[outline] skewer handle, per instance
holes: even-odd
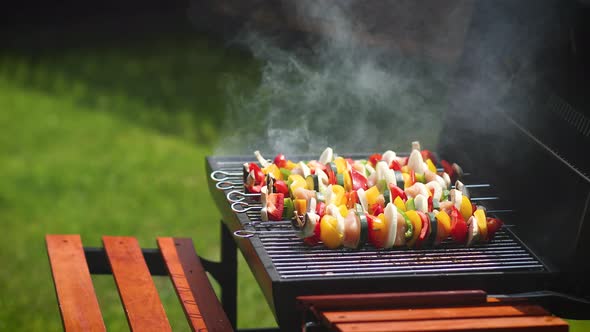
[[[246,198],[251,197],[260,197],[261,195],[257,193],[245,193],[241,191],[237,190],[233,190],[229,192],[226,196],[228,200],[229,201],[233,203],[238,202],[244,201]]]
[[[244,213],[248,211],[255,210],[260,210],[263,208],[260,206],[251,206],[247,203],[242,201],[238,201],[231,204],[231,208],[233,212],[238,213]]]
[[[233,172],[229,172],[220,170],[215,170],[217,171],[213,171],[210,175],[211,179],[218,182],[221,181],[227,181],[234,177],[242,176],[242,173]]]
[[[225,181],[221,181],[216,183],[216,188],[222,190],[226,190],[235,189],[243,183],[239,182]]]

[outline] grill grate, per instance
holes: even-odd
[[[430,249],[376,249],[370,246],[357,250],[346,249],[332,250],[319,245],[311,247],[305,244],[292,233],[272,234],[273,230],[290,228],[289,226],[271,227],[251,227],[258,231],[258,235],[280,277],[285,279],[294,278],[338,277],[393,275],[406,275],[434,273],[453,273],[487,271],[544,270],[543,265],[538,261],[505,230],[498,231],[492,243],[469,247],[459,246],[450,242],[444,242],[439,247]]]
[[[261,223],[259,211],[256,209],[245,212],[248,222],[243,225],[244,229],[256,232],[257,239],[262,245],[280,279],[288,280],[322,278],[433,275],[447,275],[469,273],[544,272],[545,267],[514,235],[507,227],[500,229],[491,243],[466,247],[447,241],[435,248],[425,249],[410,249],[406,248],[378,249],[368,245],[359,250],[345,249],[334,250],[326,248],[321,245],[309,246],[303,243],[287,223]],[[472,191],[472,198],[483,200],[487,207],[493,206],[500,199],[489,193],[491,186],[486,184]],[[222,170],[234,174],[226,180],[235,183],[241,182],[240,163],[233,165],[226,163]],[[252,206],[261,206],[249,196],[245,201]],[[243,185],[234,185],[231,189],[243,192]],[[500,213],[511,213],[510,210],[494,209]],[[484,192],[483,196],[473,195],[473,191]]]

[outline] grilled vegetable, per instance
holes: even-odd
[[[463,218],[460,212],[452,205],[450,216],[451,222],[451,236],[456,243],[463,244],[466,242],[467,236],[467,224]]]
[[[494,236],[497,231],[501,228],[503,223],[500,219],[491,217],[487,217],[486,219],[487,233],[487,237],[483,240],[487,242],[491,240]]]
[[[468,221],[467,242],[467,246],[470,246],[476,242],[479,241],[480,235],[480,230],[478,224],[478,223],[472,215]]]
[[[284,205],[284,195],[281,193],[271,193],[267,195],[266,212],[268,216],[268,220],[274,221],[278,221],[282,220]]]
[[[422,230],[422,220],[419,214],[414,210],[410,210],[406,212],[406,216],[408,217],[411,222],[413,227],[412,238],[407,241],[407,246],[411,248],[417,241],[419,237]]]
[[[343,239],[342,227],[337,217],[330,215],[326,214],[320,221],[320,238],[326,247],[333,249],[340,247],[342,245]]]
[[[421,247],[425,246],[430,235],[431,228],[430,227],[430,221],[428,216],[424,212],[420,211],[416,211],[420,218],[421,223],[422,227],[420,231],[420,233],[415,243],[416,247],[420,248]]]
[[[387,235],[385,244],[385,248],[392,248],[396,239],[398,227],[397,222],[398,224],[398,214],[397,209],[392,203],[388,203],[384,210],[384,215],[386,223],[387,231]]]
[[[406,245],[411,248],[427,247],[439,244],[450,237],[455,243],[471,245],[491,240],[503,223],[500,219],[487,217],[484,208],[471,203],[467,188],[459,179],[463,173],[459,165],[441,161],[444,172],[438,172],[434,155],[429,150],[421,150],[419,142],[412,142],[412,149],[408,157],[399,157],[391,149],[382,154],[373,154],[366,160],[355,160],[336,156],[331,148],[326,148],[318,160],[293,162],[281,153],[277,154],[272,163],[265,159],[258,150],[254,153],[259,163],[247,163],[243,165],[243,175],[245,190],[249,192],[259,192],[262,205],[261,218],[265,221],[290,219],[294,230],[307,244],[314,245],[322,241],[327,248],[345,247],[354,249],[362,247],[367,241],[377,248],[389,248]],[[454,188],[450,188],[451,180],[455,182]]]
[[[427,243],[428,246],[432,246],[438,243],[436,240],[437,240],[438,232],[438,223],[434,213],[430,211],[427,215],[429,219],[430,223],[430,233],[428,238]]]
[[[344,219],[344,231],[343,246],[349,248],[355,249],[359,248],[366,242],[368,231],[368,226],[366,218],[363,214],[364,219],[360,219],[362,214],[357,213],[354,209],[350,209]]]
[[[437,220],[437,236],[436,243],[439,243],[446,239],[451,233],[452,228],[451,223],[451,219],[449,215],[444,211],[441,211],[437,213],[436,212],[435,216]]]
[[[296,231],[296,235],[301,238],[306,238],[311,237],[315,235],[316,224],[319,223],[320,217],[314,212],[309,212],[304,215],[297,214],[292,220],[292,226]]]

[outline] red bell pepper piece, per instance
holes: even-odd
[[[421,154],[423,158],[423,160],[431,159],[431,160],[436,166],[437,162],[437,161],[434,155],[431,151],[424,149],[425,150],[421,150]]]
[[[304,243],[308,244],[306,245],[314,246],[318,244],[320,242],[321,228],[320,226],[321,218],[320,219],[316,224],[314,230],[314,235],[311,236],[304,239]]]
[[[400,188],[394,184],[390,183],[389,187],[391,194],[391,199],[392,203],[394,201],[396,197],[400,197],[404,202],[407,201],[407,196],[404,190]]]
[[[268,215],[268,219],[274,221],[278,221],[282,220],[283,211],[284,207],[284,195],[281,193],[273,193],[268,195],[267,200],[267,204],[266,206]]]
[[[382,213],[384,213],[384,208],[381,204],[377,203],[375,203],[369,206],[369,212],[375,216],[377,216]]]
[[[248,171],[250,172],[254,171],[254,177],[256,184],[262,185],[265,181],[265,176],[258,164],[254,163],[250,163],[248,167]]]
[[[382,155],[378,153],[374,153],[376,154],[373,154],[369,157],[368,162],[372,165],[370,166],[376,167],[377,162],[382,160]]]
[[[352,189],[355,191],[361,188],[364,190],[368,189],[368,179],[355,169],[351,169],[350,173],[352,182]]]
[[[432,212],[433,210],[433,197],[431,196],[429,196],[427,200],[428,206],[428,212]]]
[[[326,209],[326,205],[324,202],[318,201],[316,205],[316,213],[320,216],[320,220],[325,214]],[[316,224],[319,225],[319,222]],[[315,226],[318,227],[320,226]],[[318,237],[319,239],[319,236]]]
[[[441,165],[443,166],[444,172],[446,172],[449,176],[451,178],[453,177],[454,171],[454,170],[451,164],[447,161],[443,159],[442,161],[441,159]]]
[[[262,186],[260,185],[250,185],[252,186],[247,186],[245,187],[248,193],[261,193],[261,190]]]
[[[346,203],[347,208],[351,209],[355,208],[356,204],[359,203],[359,200],[357,191],[352,191],[350,192],[346,192],[345,194],[347,197],[347,205]]]
[[[487,241],[491,240],[494,236],[497,231],[502,227],[503,223],[499,218],[488,217],[486,218],[487,230],[487,238],[483,240]]]
[[[422,228],[420,232],[420,234],[417,240],[416,241],[415,246],[419,248],[420,247],[424,244],[429,237],[430,235],[430,222],[429,218],[425,213],[421,211],[417,211],[417,212],[421,219],[422,223]]]
[[[390,163],[389,168],[394,170],[397,171],[401,171],[402,166],[400,164],[397,160],[392,160],[391,165]]]
[[[450,214],[451,222],[451,236],[456,243],[462,244],[466,243],[467,235],[467,228],[468,230],[467,224],[461,214],[456,208],[457,207],[452,206]]]
[[[284,168],[287,164],[287,160],[284,154],[280,153],[274,158],[274,161],[272,162],[280,168]]]
[[[416,177],[415,172],[412,168],[409,173],[410,177],[410,186],[416,183]]]
[[[281,180],[275,180],[274,185],[275,192],[280,193],[281,193],[285,196],[289,196],[289,189],[285,181]]]
[[[337,184],[337,180],[336,175],[332,169],[332,168],[328,166],[325,168],[325,172],[328,177],[328,180],[329,184]]]
[[[379,249],[380,245],[377,240],[375,236],[375,234],[373,230],[373,225],[377,217],[368,213],[366,215],[368,230],[368,242]]]

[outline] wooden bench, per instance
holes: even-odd
[[[304,296],[297,297],[299,309],[304,316],[302,320],[307,331],[322,331],[328,329],[332,331],[349,332],[376,331],[556,331],[568,331],[568,324],[560,318],[553,316],[540,306],[530,303],[525,299],[498,299],[488,297],[486,293],[480,290],[471,291],[446,291],[424,292],[357,294]]]
[[[63,324],[65,331],[107,331],[103,319],[92,281],[83,245],[79,235],[46,235],[46,244]],[[132,237],[104,236],[102,240],[107,257],[131,331],[171,331],[171,327],[161,302],[151,274],[137,240]],[[196,253],[191,239],[183,238],[159,237],[157,241],[158,248],[188,321],[193,331],[233,331],[231,323],[218,300],[200,260]]]

